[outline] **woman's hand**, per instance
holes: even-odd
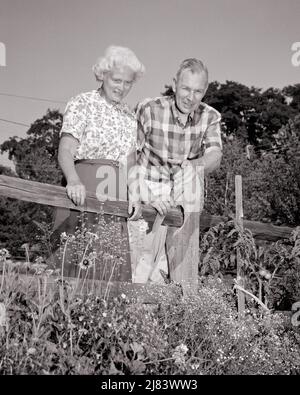
[[[128,208],[128,212],[130,215],[128,218],[128,220],[133,221],[135,221],[141,218],[142,214],[142,207],[141,202],[137,201],[134,202],[130,201],[129,202]]]
[[[78,180],[74,181],[69,181],[66,187],[67,194],[70,199],[77,205],[83,205],[86,197],[86,191],[85,186],[79,181],[81,180]]]

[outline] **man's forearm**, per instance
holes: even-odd
[[[222,152],[220,151],[215,150],[204,154],[201,158],[191,160],[194,166],[203,166],[205,175],[206,175],[214,171],[219,168],[221,161],[222,156]]]

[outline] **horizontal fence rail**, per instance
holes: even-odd
[[[120,200],[116,201],[107,200],[105,196],[96,196],[88,192],[84,207],[79,207],[73,204],[71,200],[67,197],[66,191],[64,187],[32,181],[22,179],[15,177],[0,175],[0,196],[57,207],[64,207],[74,209],[80,211],[86,211],[98,213],[102,212],[109,214],[127,218],[128,216],[128,202]],[[255,238],[260,240],[273,241],[289,238],[293,229],[286,226],[277,226],[267,223],[263,223],[256,221],[243,220],[243,224],[244,228],[249,229]],[[200,216],[200,230],[205,230],[227,220],[226,217],[212,215],[203,211]],[[165,218],[163,225],[178,227],[182,227],[184,219],[182,211],[178,209],[172,209]],[[144,219],[149,222],[155,222],[156,211],[151,206],[142,205],[142,214]]]
[[[84,206],[76,206],[67,196],[65,187],[26,180],[15,177],[0,175],[0,196],[3,196],[20,200],[57,207],[63,207],[80,211],[86,211],[96,213],[103,213],[127,218],[129,216],[128,211],[128,202],[120,200],[108,200],[105,196],[97,195],[87,192]],[[178,227],[183,226],[183,214],[181,210],[173,208],[167,215],[164,220],[163,225]],[[142,215],[145,220],[149,222],[154,222],[156,215],[156,210],[150,206],[146,205],[142,205]]]

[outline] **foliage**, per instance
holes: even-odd
[[[8,152],[9,158],[14,161],[15,167],[15,173],[6,169],[0,168],[0,174],[8,175],[45,183],[54,184],[59,184],[61,179],[62,174],[58,166],[57,159],[57,153],[59,138],[59,132],[62,122],[62,115],[57,111],[52,111],[48,110],[47,114],[33,123],[27,133],[28,137],[24,138],[13,137],[6,141],[0,146],[1,152]],[[0,232],[0,245],[9,249],[15,252],[17,256],[23,256],[24,252],[21,247],[21,245],[29,240],[34,244],[38,229],[33,221],[51,223],[52,219],[53,209],[47,206],[42,206],[34,203],[18,201],[8,198],[0,197],[0,213],[1,217]]]
[[[40,119],[38,119],[32,124],[27,132],[28,137],[25,138],[13,137],[1,144],[1,152],[8,152],[9,159],[14,161],[17,176],[21,178],[52,184],[60,184],[61,172],[58,167],[57,159],[59,138],[59,134],[62,124],[62,114],[55,110],[49,111]]]
[[[300,146],[300,120],[299,116],[282,128],[276,135],[276,148],[261,154],[250,150],[248,157],[245,147],[241,141],[235,138],[224,138],[223,157],[220,169],[206,178],[206,193],[205,206],[206,210],[216,215],[225,215],[232,214],[235,210],[234,196],[235,184],[234,176],[238,174],[242,175],[243,189],[243,201],[244,217],[248,219],[274,223],[278,225],[287,224],[294,226],[299,224],[300,202],[300,162],[299,158]]]
[[[134,299],[134,293],[130,298],[124,293],[115,298],[110,297],[109,283],[97,288],[100,296],[95,295],[94,281],[87,282],[87,274],[96,265],[103,266],[103,252],[111,246],[115,246],[116,236],[112,237],[106,229],[115,225],[104,221],[98,223],[105,231],[70,235],[62,234],[62,269],[54,269],[43,261],[43,256],[31,263],[27,245],[27,261],[23,263],[11,261],[8,250],[0,250],[0,270],[2,274],[0,288],[0,374],[64,374],[160,375],[205,374],[300,374],[300,334],[296,327],[292,329],[281,314],[263,313],[250,302],[244,320],[237,319],[236,296],[222,278],[207,276],[207,273],[219,274],[224,267],[235,266],[235,256],[239,252],[245,271],[250,275],[246,287],[255,293],[256,289],[247,285],[256,284],[252,281],[251,274],[266,278],[264,292],[270,304],[272,293],[272,281],[260,270],[271,273],[271,265],[292,269],[295,262],[299,265],[300,249],[300,232],[294,233],[285,251],[283,245],[266,258],[258,252],[250,232],[244,232],[231,221],[210,230],[203,241],[202,256],[206,270],[202,270],[197,295],[172,300],[168,297],[162,297],[159,304],[150,306],[137,303]],[[65,254],[69,246],[79,238],[78,249],[83,253],[77,278],[67,279],[63,276]],[[117,249],[113,250],[109,266],[115,270],[121,260],[120,249],[126,248],[119,241]],[[295,286],[300,282],[292,280],[292,270],[289,276]],[[100,243],[102,247],[94,251],[94,245]],[[280,285],[287,288],[285,277]],[[275,280],[275,270],[272,275]]]
[[[91,295],[69,298],[73,293],[72,287],[65,287],[62,295],[62,282],[56,282],[51,292],[43,286],[46,272],[37,272],[32,281],[32,286],[24,287],[13,272],[6,271],[6,282],[1,288],[0,352],[2,356],[0,364],[0,374],[33,374],[44,375],[87,374],[91,375],[98,374],[128,375],[137,374],[151,375],[216,374],[300,374],[299,333],[296,329],[290,330],[280,314],[247,314],[245,320],[238,320],[231,296],[222,282],[209,278],[202,283],[196,296],[179,300],[174,303],[164,300],[158,305],[149,306],[131,302],[125,294],[111,300],[106,300]],[[13,275],[13,281],[8,277]]]
[[[225,85],[215,82],[210,84],[207,92],[204,101],[216,108],[222,115],[224,125],[223,129],[227,135],[232,134],[242,139],[249,144],[258,145],[262,146],[266,149],[271,148],[274,141],[273,135],[284,125],[298,113],[289,105],[286,97],[280,89],[270,88],[264,91],[260,89],[252,87],[250,88],[234,81],[226,81]]]
[[[299,83],[297,84],[291,85],[284,88],[283,89],[282,91],[284,95],[288,98],[290,107],[297,111],[298,114],[300,110],[300,85]]]
[[[237,261],[237,257],[239,257],[244,275],[244,288],[250,292],[265,304],[269,309],[290,310],[293,303],[297,302],[300,298],[300,227],[296,228],[289,240],[281,240],[275,243],[266,243],[263,245],[257,246],[249,230],[240,228],[233,220],[221,223],[212,228],[202,236],[200,243],[200,265],[199,267],[200,275],[214,275],[222,278],[230,273],[232,285],[232,275],[236,275]],[[248,304],[250,308],[253,304],[253,300],[248,299]]]

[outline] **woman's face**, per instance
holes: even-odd
[[[133,71],[127,66],[120,67],[115,67],[111,70],[105,73],[104,74],[102,89],[105,97],[108,102],[112,102],[117,103],[121,102],[128,94],[134,82],[135,75]]]

